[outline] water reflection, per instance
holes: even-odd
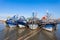
[[[4,30],[4,34],[5,32],[4,39],[5,40],[17,40],[17,35],[16,37],[17,31],[15,28],[7,28],[5,29]]]
[[[58,24],[56,29],[57,29],[55,33],[57,38],[57,40],[60,40],[60,24]]]
[[[0,32],[5,28],[4,24],[0,23]]]
[[[1,40],[16,40],[22,36],[26,35],[27,34],[31,31],[33,30],[28,29],[24,29],[16,28],[18,27],[12,28],[6,27],[2,32],[2,34],[1,34],[3,37],[0,36]]]
[[[20,28],[16,27],[15,28],[9,28],[9,27],[6,27],[3,24],[0,23],[0,27],[2,27],[0,28],[1,30],[0,30],[0,40],[17,40],[19,38],[23,36],[26,35],[31,32],[32,30],[29,29],[25,29],[25,28],[24,29],[20,29]],[[59,40],[60,39],[60,36],[59,35],[60,35],[60,24],[59,25],[57,25],[57,30],[56,31],[50,32],[45,30],[43,30],[39,32],[35,35],[31,37],[28,40]],[[2,28],[2,29],[1,28]]]
[[[27,40],[57,40],[55,33],[56,32],[50,32],[43,30],[42,31],[30,38]]]
[[[56,31],[50,32],[43,30],[42,29],[42,33],[45,34],[46,39],[47,38],[49,38],[49,40],[57,40],[55,32]]]

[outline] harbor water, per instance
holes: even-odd
[[[44,30],[40,30],[42,29],[37,30],[25,29],[26,28],[21,29],[17,27],[13,28],[10,28],[6,26],[2,23],[0,21],[0,40],[60,40],[60,24],[58,24],[56,30],[52,32],[51,32]]]

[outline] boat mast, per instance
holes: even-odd
[[[34,23],[34,16],[35,16],[33,11],[32,16],[32,27]],[[33,30],[33,27],[32,28]]]
[[[50,16],[52,16],[48,13],[48,9],[46,13],[47,19],[48,22],[50,20]]]

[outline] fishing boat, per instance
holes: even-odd
[[[53,31],[54,25],[52,24],[46,24],[45,27],[42,28],[48,31]]]
[[[6,25],[8,25],[10,27],[16,27],[17,25],[17,21],[18,17],[15,15],[12,17],[7,19],[6,21]]]
[[[37,25],[38,17],[37,19],[36,14],[35,16],[33,12],[33,17],[30,18],[28,22],[28,25],[30,29],[37,29],[38,27],[38,23]]]
[[[33,18],[28,21],[29,22],[28,25],[30,29],[37,29],[38,27],[38,22],[37,24],[38,19],[37,18]]]
[[[46,25],[43,27],[42,28],[48,31],[53,31],[53,30],[56,26],[55,27],[54,21],[55,20],[51,19],[51,15],[47,12],[47,15],[43,17],[42,23],[44,23]]]
[[[18,26],[21,28],[25,28],[26,26],[27,21],[26,20],[24,16],[21,16],[18,20]]]

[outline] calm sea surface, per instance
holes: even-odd
[[[31,31],[34,31],[29,29],[21,29],[17,27],[16,28],[10,28],[5,26],[3,23],[0,22],[0,40],[17,40],[22,37],[30,33]],[[57,30],[53,31],[53,32],[49,32],[44,30],[39,31],[38,33],[34,32],[31,35],[23,39],[28,39],[28,40],[60,40],[60,24],[57,25]],[[33,35],[31,38],[30,36]],[[35,33],[36,33],[36,34]],[[35,34],[35,35],[34,34]]]

